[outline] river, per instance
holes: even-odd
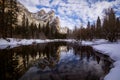
[[[92,47],[83,45],[79,45],[75,43],[61,42],[47,42],[49,43],[32,44],[34,45],[25,46],[21,46],[10,49],[8,48],[1,50],[0,51],[0,71],[1,75],[0,76],[0,80],[103,80],[104,76],[108,73],[112,66],[112,62],[110,61],[108,56],[102,54],[94,50]]]

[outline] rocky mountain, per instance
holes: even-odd
[[[18,25],[21,25],[22,23],[22,18],[24,14],[27,19],[28,19],[29,23],[35,23],[36,25],[41,24],[41,26],[46,25],[49,20],[49,24],[52,26],[57,27],[55,28],[59,29],[60,23],[59,18],[55,16],[55,12],[52,10],[47,13],[43,10],[40,10],[40,11],[36,13],[32,13],[27,10],[19,1],[17,5],[18,6],[19,12],[17,13],[18,15]]]

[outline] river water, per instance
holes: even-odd
[[[0,51],[0,71],[1,75],[0,76],[0,80],[103,80],[104,77],[109,71],[112,66],[112,62],[110,61],[108,56],[101,54],[93,49],[92,47],[83,45],[78,45],[74,43],[60,42],[50,42],[50,43],[32,44],[34,45],[16,47],[16,48],[9,49],[9,47]]]

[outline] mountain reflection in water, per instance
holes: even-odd
[[[106,56],[105,55],[101,55],[99,56],[95,54],[100,54],[95,51],[94,51],[92,47],[88,46],[83,46],[75,45],[70,43],[62,42],[51,42],[52,43],[33,44],[35,45],[17,47],[12,49],[8,49],[0,50],[0,73],[1,71],[0,79],[3,80],[44,80],[102,80],[103,78],[108,72],[110,68],[112,63],[104,58],[106,58]]]

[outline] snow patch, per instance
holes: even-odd
[[[108,55],[115,61],[114,64],[114,68],[111,69],[109,73],[105,76],[104,80],[120,80],[120,42],[116,42],[118,43],[108,43],[96,45],[93,45],[93,48],[104,53],[104,54]]]
[[[43,43],[50,42],[50,40],[46,40],[36,39],[22,39],[8,38],[6,39],[0,38],[0,49],[12,48],[22,45],[30,45],[36,43]]]
[[[101,51],[105,54],[109,55],[112,59],[116,61],[120,60],[120,44],[116,43],[112,43],[110,44],[106,44],[94,45],[93,48],[95,48],[97,50]]]
[[[64,41],[69,42],[74,42],[77,40],[69,39],[51,39],[53,40],[47,39],[43,40],[39,39],[22,39],[8,38],[6,39],[0,38],[0,49],[12,48],[17,47],[21,45],[30,45],[36,43],[41,43],[54,42]]]
[[[96,45],[101,44],[108,43],[108,40],[102,39],[94,39],[91,41],[82,41],[82,45]]]

